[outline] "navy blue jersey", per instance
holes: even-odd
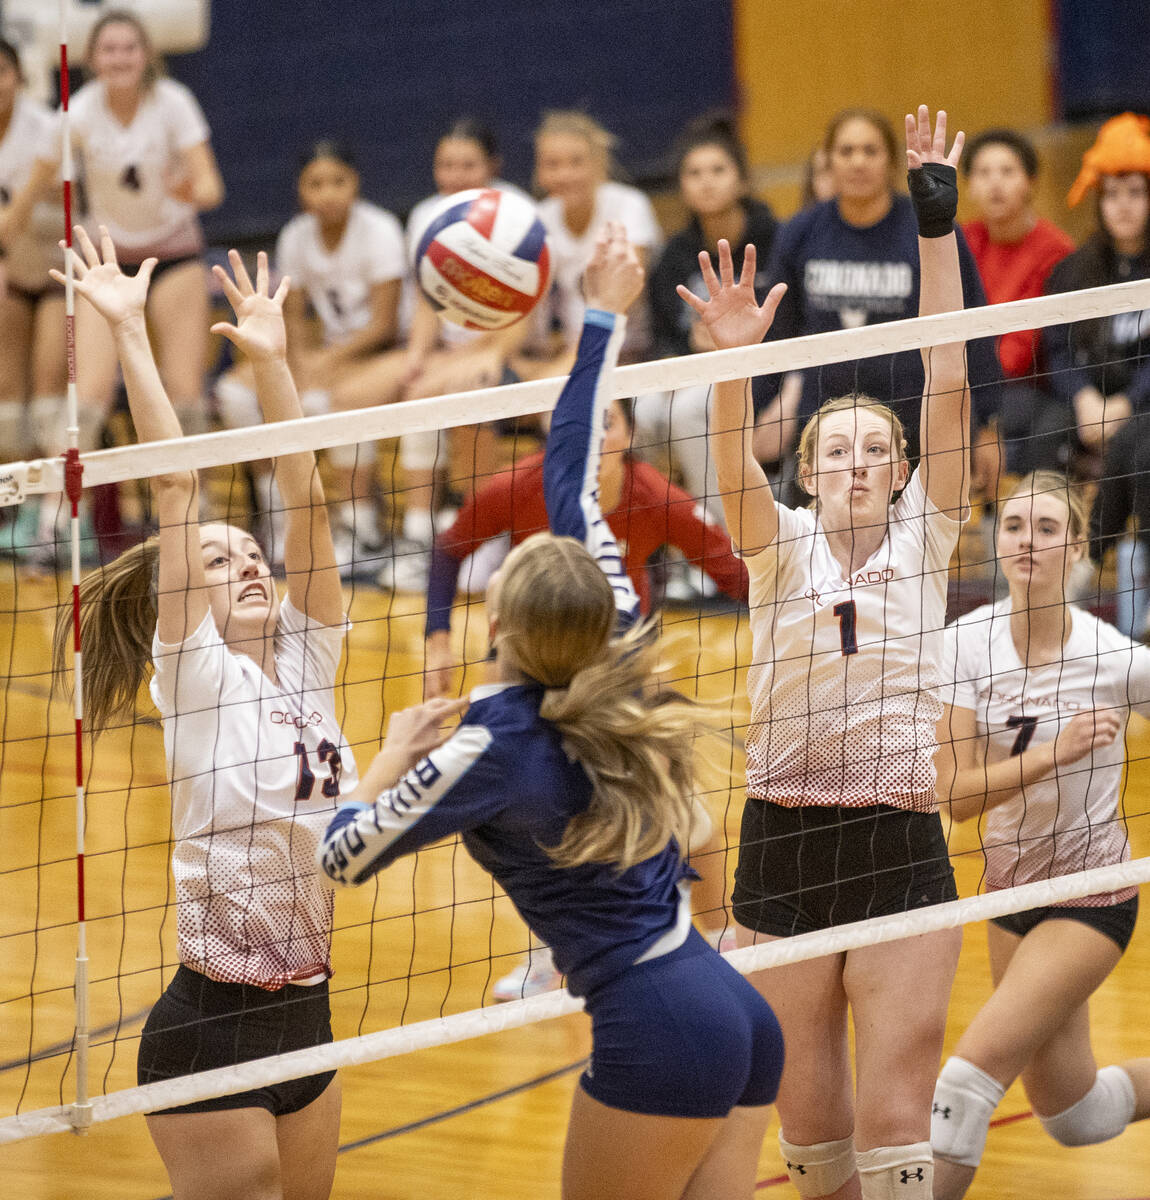
[[[625,329],[624,316],[590,308],[584,314],[584,324],[575,363],[556,404],[546,444],[543,472],[543,486],[550,533],[579,540],[596,560],[613,588],[620,630],[630,627],[640,616],[640,600],[624,564],[615,538],[600,508],[598,475],[609,393],[607,378],[616,364]]]
[[[889,213],[873,226],[858,228],[844,221],[834,200],[807,207],[777,233],[767,273],[771,283],[786,282],[789,288],[778,309],[766,340],[776,340],[914,317],[918,314],[920,274],[917,225],[910,198],[895,194]],[[809,368],[804,373],[799,419],[808,419],[825,400],[856,391],[892,406],[903,422],[912,454],[916,455],[924,379],[921,352],[916,350]],[[1000,371],[992,338],[968,342],[968,369],[976,425],[983,425],[997,412]],[[987,303],[974,259],[956,227],[965,308]],[[776,395],[781,381],[777,374],[754,380],[755,409],[760,409]]]
[[[545,848],[558,845],[570,820],[587,808],[593,790],[584,769],[565,753],[558,729],[538,714],[545,690],[538,684],[479,687],[458,730],[373,803],[342,806],[329,827],[318,857],[323,871],[338,884],[358,885],[399,857],[459,832],[471,856],[501,885],[533,932],[550,946],[572,994],[583,995],[618,976],[687,917],[686,899],[678,883],[690,875],[673,842],[654,856],[622,872],[613,864],[583,864],[570,868],[557,867]]]

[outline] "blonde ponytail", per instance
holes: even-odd
[[[139,691],[148,675],[157,620],[156,577],[159,558],[159,540],[155,535],[118,556],[113,562],[87,575],[80,584],[80,624],[83,655],[83,699],[85,726],[97,734],[115,721],[133,718]],[[72,630],[71,606],[59,610],[53,642],[53,667],[56,680],[63,679],[71,664]]]
[[[589,808],[571,820],[557,846],[548,849],[558,866],[568,867],[590,862],[607,862],[624,870],[663,849],[672,837],[685,847],[691,823],[693,786],[694,734],[704,727],[704,710],[685,697],[656,688],[658,650],[650,626],[638,627],[614,643],[609,640],[616,616],[613,593],[599,566],[579,542],[539,533],[516,548],[504,563],[498,592],[496,646],[502,658],[516,670],[547,688],[539,714],[558,728],[568,753],[581,764],[593,785]]]

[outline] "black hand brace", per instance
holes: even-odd
[[[927,238],[943,237],[952,232],[957,208],[958,193],[956,168],[942,163],[926,163],[920,168],[908,171],[908,186],[915,212],[920,236]]]

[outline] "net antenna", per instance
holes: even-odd
[[[79,451],[78,398],[76,382],[74,256],[72,228],[73,164],[69,111],[70,88],[68,54],[68,0],[59,0],[59,35],[62,154],[61,169],[64,214],[65,314],[67,369],[66,407],[67,417],[67,446],[64,458],[64,490],[70,505],[71,590],[72,600],[74,737],[75,743],[76,879],[77,932],[74,988],[76,1009],[74,1043],[76,1067],[76,1093],[68,1117],[75,1132],[85,1132],[92,1123],[92,1107],[89,1095],[89,964],[87,948],[85,881],[85,813],[82,663],[80,612],[80,532],[79,505],[82,492],[83,467]]]

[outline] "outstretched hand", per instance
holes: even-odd
[[[78,250],[73,259],[74,286],[76,291],[101,314],[112,328],[143,315],[150,281],[157,258],[147,258],[134,276],[125,275],[119,267],[113,242],[106,228],[100,225],[100,247],[98,251],[83,226],[75,226],[73,230]],[[65,275],[53,268],[49,273],[57,282],[65,283]]]
[[[236,323],[220,322],[213,325],[210,330],[227,338],[250,358],[264,360],[284,357],[286,353],[286,335],[283,314],[283,305],[290,288],[290,280],[285,276],[274,295],[269,295],[269,273],[267,255],[262,250],[257,257],[257,274],[254,286],[239,253],[232,248],[228,255],[234,279],[219,265],[213,266],[213,271],[236,315]]]
[[[966,135],[960,130],[955,136],[953,144],[948,154],[946,149],[947,113],[938,109],[933,136],[931,132],[929,107],[925,105],[919,105],[917,115],[907,114],[905,118],[907,157],[907,170],[916,170],[929,163],[944,164],[958,169]]]
[[[584,273],[584,295],[587,306],[623,315],[642,291],[645,279],[645,272],[634,246],[630,243],[624,226],[618,222],[608,222],[598,236],[593,256]]]
[[[786,291],[786,284],[777,284],[771,289],[761,305],[756,302],[754,290],[756,267],[756,251],[753,244],[746,244],[741,278],[735,283],[732,257],[729,243],[723,238],[718,243],[719,274],[715,272],[708,251],[699,252],[699,264],[709,297],[705,302],[683,285],[677,285],[677,294],[697,313],[717,348],[723,349],[756,344],[761,341],[772,323],[776,310]]]

